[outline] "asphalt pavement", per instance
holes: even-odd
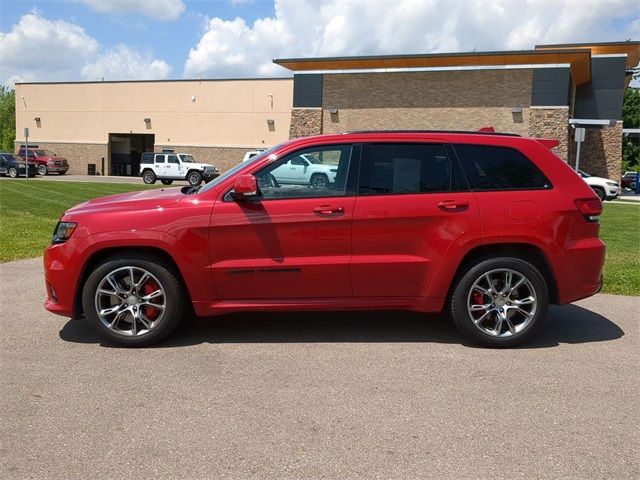
[[[640,479],[639,311],[640,297],[601,295],[567,306],[551,308],[548,321],[537,340],[521,349],[497,350],[470,347],[444,317],[394,312],[354,313],[245,314],[187,321],[173,337],[155,349],[119,349],[106,344],[81,321],[72,321],[45,312],[41,259],[0,264],[0,478],[52,478],[283,479],[287,478],[372,479],[432,478],[437,479]]]

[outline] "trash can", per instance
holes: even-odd
[[[96,164],[92,163],[91,162],[88,166],[87,174],[91,176],[95,176],[96,174]]]

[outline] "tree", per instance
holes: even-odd
[[[14,151],[14,142],[16,137],[15,126],[15,91],[3,85],[0,85],[0,150],[12,152]]]
[[[624,128],[640,128],[640,88],[628,88],[625,93],[623,108],[623,122]],[[623,157],[622,168],[623,172],[629,170],[638,170],[640,162],[640,143],[637,137],[633,138],[623,137]]]

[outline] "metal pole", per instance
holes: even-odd
[[[575,171],[579,173],[580,151],[581,153],[581,141],[578,141],[577,144],[577,151],[576,156]]]
[[[24,131],[25,141],[25,178],[27,181],[29,177],[28,166],[28,156],[29,158],[28,151],[28,141],[29,131],[28,127],[25,127]]]

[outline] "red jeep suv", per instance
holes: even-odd
[[[48,310],[72,318],[83,316],[108,339],[121,345],[142,346],[160,341],[174,329],[191,305],[197,316],[253,311],[402,309],[423,312],[447,311],[458,328],[474,343],[486,346],[514,346],[530,339],[543,321],[549,304],[565,304],[597,293],[601,286],[605,246],[598,236],[601,203],[587,184],[549,149],[558,142],[497,133],[396,131],[392,132],[358,132],[302,138],[279,145],[235,167],[205,186],[143,191],[90,200],[67,211],[56,227],[44,259]],[[330,166],[336,175],[321,185],[293,181],[306,166],[299,158]]]

